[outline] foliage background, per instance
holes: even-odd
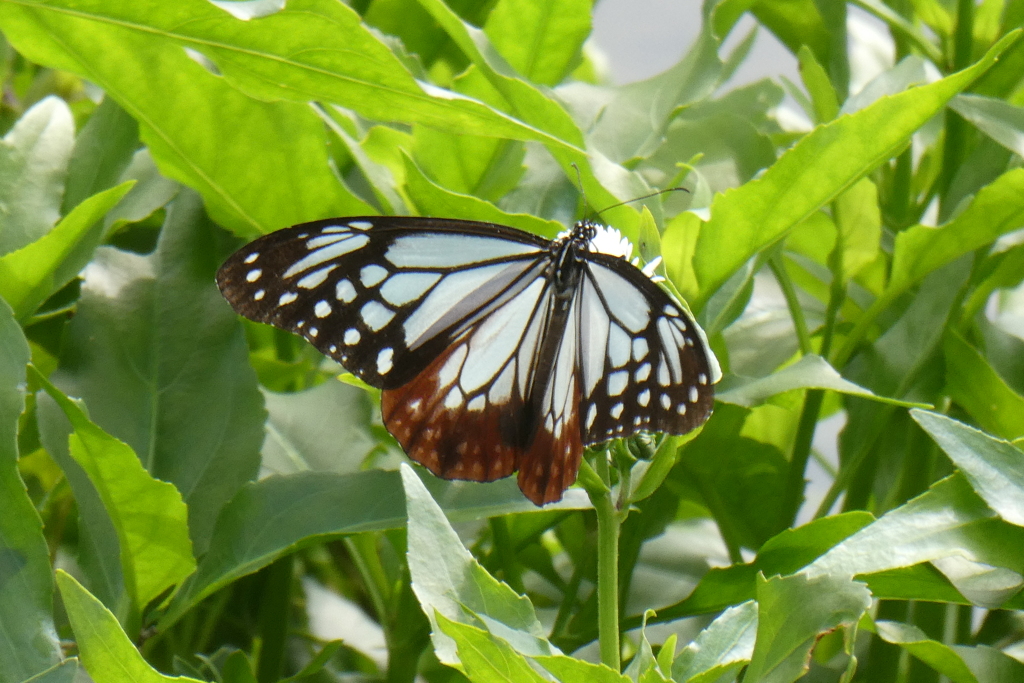
[[[860,0],[856,5],[882,19],[898,60],[851,93],[863,39],[847,31],[847,5],[813,0],[704,2],[701,35],[678,64],[650,80],[618,88],[605,85],[587,46],[590,5],[586,0],[463,2],[396,0],[255,2],[64,0],[1,0],[0,27],[5,41],[0,172],[0,680],[160,680],[172,674],[200,680],[541,680],[718,680],[1015,681],[1022,677],[1024,554],[1024,371],[1022,350],[1024,57],[1020,0]],[[573,162],[589,203],[598,207],[682,183],[689,189],[603,214],[632,238],[645,259],[662,254],[666,274],[698,315],[726,372],[714,415],[698,436],[618,445],[598,454],[563,503],[537,510],[507,481],[484,485],[441,482],[409,468],[379,423],[374,394],[333,379],[338,371],[295,337],[239,321],[212,285],[217,264],[247,238],[294,223],[334,215],[413,213],[496,221],[551,236],[583,212]],[[733,90],[720,87],[747,55],[751,35],[726,54],[720,45],[746,11],[798,57],[801,83],[762,81]],[[817,423],[842,411],[846,416],[830,490],[808,524],[794,528]],[[624,636],[618,649],[603,629],[598,659],[599,587],[611,585]],[[785,91],[805,110],[803,129],[776,115]],[[601,540],[611,528],[621,539],[609,569]]]

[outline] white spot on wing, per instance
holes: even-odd
[[[633,360],[639,361],[646,357],[649,350],[648,341],[642,337],[633,338],[632,347]]]
[[[647,380],[650,374],[651,368],[651,363],[643,363],[637,370],[635,374],[635,380],[638,382],[643,382]]]
[[[486,407],[487,401],[485,396],[482,394],[475,397],[469,402],[467,406],[468,410],[473,411],[482,411]]]
[[[608,358],[613,368],[620,368],[626,365],[630,356],[631,344],[629,336],[622,328],[615,324],[611,324],[609,329],[608,344]]]
[[[317,270],[303,277],[296,283],[298,287],[306,289],[311,289],[323,283],[329,273],[336,268],[336,265],[331,265]]]
[[[697,403],[699,396],[697,388],[695,386],[691,386],[689,390],[689,399],[691,403]]]
[[[255,301],[259,301],[263,299],[265,295],[265,290],[261,289],[259,290],[258,290],[254,293],[253,298]]]
[[[372,287],[383,281],[388,275],[388,271],[379,265],[375,264],[371,264],[362,268],[360,272],[360,281],[366,289]]]
[[[444,404],[445,408],[452,410],[459,408],[463,404],[464,398],[460,389],[456,386],[449,392],[445,399]]]
[[[378,374],[385,375],[393,368],[393,360],[394,350],[390,347],[386,347],[378,353],[376,364]]]
[[[702,385],[706,385],[707,383],[707,377],[705,373],[700,373],[698,376],[698,382]]]
[[[608,396],[618,396],[623,392],[628,382],[628,373],[625,371],[618,371],[610,374],[607,381],[608,385]]]
[[[612,408],[610,412],[612,418],[617,420],[621,415],[624,409],[624,403],[616,403]]]
[[[606,266],[590,262],[589,269],[604,296],[612,315],[629,330],[634,333],[638,333],[646,327],[650,318],[650,311],[649,304],[643,293],[627,280]]]
[[[314,314],[319,318],[324,318],[328,316],[333,311],[330,305],[326,300],[321,300],[316,303],[314,309]]]
[[[596,419],[597,413],[597,408],[595,404],[591,404],[588,410],[586,420],[586,429],[590,430],[592,426]]]
[[[352,235],[336,238],[332,237],[328,239],[340,240],[335,243],[316,250],[291,265],[284,274],[283,278],[289,278],[338,257],[357,250],[369,243],[369,238],[365,235]],[[311,246],[315,241],[329,238],[321,237],[308,241],[307,246]]]
[[[358,230],[367,230],[373,227],[372,223],[368,221],[352,221],[347,224],[351,227]]]
[[[669,410],[671,406],[671,401],[670,397],[666,394],[661,394],[660,401],[661,405],[665,410]]]
[[[345,331],[343,338],[343,341],[346,345],[351,346],[356,344],[361,340],[361,335],[359,331],[355,328],[351,328]]]
[[[297,294],[293,292],[287,292],[282,294],[278,302],[278,306],[283,306],[293,302],[298,298]]]
[[[356,297],[356,292],[354,287],[348,279],[341,279],[336,284],[336,299],[345,303],[351,303]]]
[[[246,257],[243,262],[246,264],[251,264],[257,260],[259,256],[259,252],[253,252]]]
[[[398,238],[386,250],[385,258],[394,265],[403,268],[419,267],[432,268],[443,268],[463,265],[513,256],[539,253],[542,249],[537,246],[496,237],[438,234],[425,235],[409,235]]]
[[[262,273],[262,269],[253,269],[247,273],[246,277],[246,281],[250,283],[254,282],[259,279]]]
[[[384,300],[396,307],[404,305],[420,298],[431,287],[439,281],[441,277],[440,273],[424,272],[403,272],[394,275],[388,279],[380,289],[380,294]]]
[[[649,390],[646,389],[640,393],[637,400],[640,406],[645,407],[649,404],[651,395]]]
[[[360,313],[363,321],[369,329],[375,332],[379,331],[391,321],[395,314],[395,312],[376,301],[369,301],[361,308]]]
[[[609,339],[609,317],[600,299],[589,280],[585,279],[582,285],[580,312],[580,335],[583,383],[587,395],[591,395],[604,373],[604,351]]]

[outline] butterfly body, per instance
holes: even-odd
[[[538,505],[557,500],[575,479],[584,446],[644,431],[682,434],[701,424],[711,412],[717,367],[696,324],[670,296],[624,258],[596,251],[594,241],[602,227],[584,220],[552,241],[502,225],[445,219],[398,217],[349,217],[304,224],[261,237],[231,256],[218,273],[218,284],[231,305],[243,316],[297,333],[366,382],[381,389],[384,424],[412,458],[443,478],[491,481],[519,471],[520,489]]]

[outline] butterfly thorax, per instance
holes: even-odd
[[[588,220],[583,220],[576,223],[571,231],[564,233],[551,243],[551,250],[555,266],[554,271],[554,281],[556,288],[556,297],[561,293],[571,293],[575,288],[584,265],[584,253],[590,250],[592,240],[596,233],[596,225]]]

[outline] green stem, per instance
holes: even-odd
[[[794,287],[785,266],[783,259],[780,254],[776,254],[769,261],[769,265],[784,296],[797,334],[800,350],[803,355],[813,354],[813,349],[805,318]]]
[[[943,150],[943,167],[940,182],[940,221],[947,219],[955,207],[948,203],[956,198],[949,197],[949,191],[956,173],[960,168],[967,153],[967,139],[969,132],[967,122],[949,108],[945,114],[945,140]],[[958,0],[958,9],[957,24],[954,40],[951,71],[961,70],[970,64],[973,45],[973,25],[975,6],[975,0]]]
[[[621,521],[613,503],[610,489],[607,493],[588,492],[597,515],[598,537],[598,557],[597,576],[598,584],[599,640],[602,663],[616,671],[620,671],[619,607],[618,584],[618,552],[620,525]],[[596,459],[595,464],[598,473],[606,484],[610,483],[607,456],[604,452]]]
[[[261,683],[271,683],[280,679],[284,671],[285,649],[288,641],[289,617],[292,589],[293,556],[289,555],[277,560],[264,570],[264,583],[262,587],[262,603],[259,616],[259,636],[261,644],[257,667],[257,680]]]

